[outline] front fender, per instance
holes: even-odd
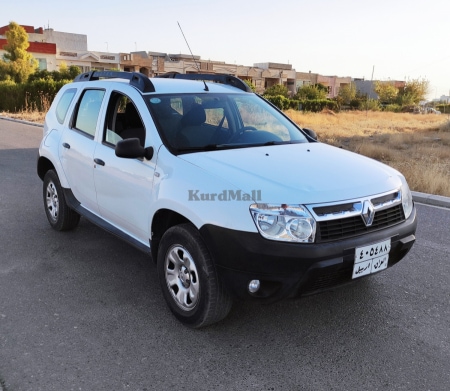
[[[248,195],[238,188],[217,175],[185,160],[173,155],[163,147],[159,150],[153,186],[153,198],[151,205],[150,216],[154,216],[158,210],[165,209],[173,211],[190,221],[199,229],[206,224],[211,224],[233,229],[250,232],[258,232],[249,211],[249,206],[258,200],[252,198],[255,194]]]

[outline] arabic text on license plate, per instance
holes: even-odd
[[[387,268],[388,264],[389,254],[391,247],[391,239],[386,239],[388,240],[361,247],[355,248],[355,260],[352,278],[357,278],[362,276],[380,271]]]

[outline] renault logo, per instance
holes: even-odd
[[[362,214],[362,218],[364,222],[367,227],[371,226],[373,222],[375,214],[375,212],[373,204],[369,200],[365,200],[363,205]]]

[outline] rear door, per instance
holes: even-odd
[[[73,117],[70,122],[70,126],[64,130],[61,139],[59,150],[61,163],[70,187],[74,195],[82,206],[94,213],[99,214],[93,173],[94,169],[94,153],[96,146],[96,142],[94,139],[100,116],[103,100],[105,93],[105,89],[85,89],[81,95],[77,103]]]

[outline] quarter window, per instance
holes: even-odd
[[[71,89],[66,90],[59,101],[56,108],[56,116],[59,123],[61,124],[63,123],[69,107],[77,90],[75,88],[71,88]]]

